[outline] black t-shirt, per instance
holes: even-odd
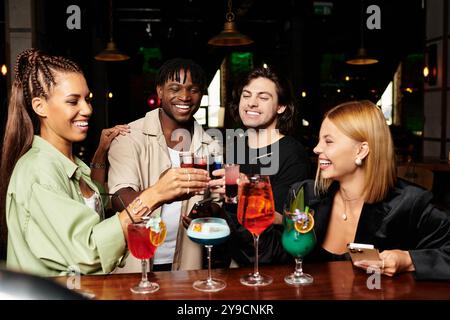
[[[310,167],[307,154],[302,144],[294,138],[290,136],[285,136],[272,144],[262,148],[254,149],[249,147],[245,138],[245,144],[234,143],[234,152],[232,156],[234,163],[240,164],[240,171],[247,174],[256,173],[269,175],[272,187],[276,211],[282,213],[288,190],[292,184],[310,178]]]

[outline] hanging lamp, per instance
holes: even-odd
[[[232,1],[228,0],[228,11],[226,15],[226,20],[223,31],[219,34],[215,36],[208,41],[208,44],[215,46],[239,46],[248,45],[254,42],[252,39],[245,35],[240,33],[237,29],[234,21],[235,17],[234,13],[232,11]]]
[[[114,61],[124,61],[129,59],[130,57],[123,53],[118,50],[116,44],[113,39],[113,19],[112,0],[109,0],[109,22],[110,26],[109,31],[109,41],[106,46],[106,48],[96,55],[95,59],[99,61],[105,61],[109,62]]]
[[[363,1],[361,1],[361,7],[360,28],[360,46],[357,50],[357,52],[355,56],[347,60],[346,63],[352,65],[368,65],[375,64],[379,62],[377,59],[368,56],[366,48],[364,46],[364,18],[363,14],[364,6]]]

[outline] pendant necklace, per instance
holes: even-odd
[[[345,201],[341,195],[341,197],[344,203],[344,212],[342,214],[342,219],[345,221],[347,221],[348,217],[346,213],[347,211],[346,199]]]
[[[341,191],[339,191],[339,194],[344,204],[344,211],[341,216],[344,221],[346,221],[348,220],[347,207],[347,202],[358,200],[360,198],[350,199],[345,199],[343,196]]]

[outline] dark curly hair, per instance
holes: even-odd
[[[237,88],[233,92],[231,107],[231,113],[235,121],[242,124],[239,114],[239,104],[241,95],[244,87],[248,85],[253,80],[259,78],[265,78],[271,81],[275,84],[279,105],[286,106],[285,110],[282,114],[278,115],[276,127],[281,133],[287,135],[293,132],[295,117],[296,119],[296,111],[292,89],[290,82],[276,71],[272,68],[259,67],[252,70],[242,78]]]

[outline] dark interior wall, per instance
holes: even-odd
[[[0,136],[3,132],[3,130],[6,119],[7,101],[7,77],[0,74],[0,126],[1,124]],[[5,7],[4,0],[0,0],[0,66],[6,63],[6,53],[5,32]],[[1,147],[1,141],[0,144]]]
[[[94,58],[95,53],[100,51],[106,43],[108,30],[107,1],[69,0],[52,1],[44,0],[35,0],[34,4],[35,10],[35,22],[34,43],[36,47],[50,54],[65,56],[77,62],[83,70],[89,86],[93,94],[93,102],[94,112],[90,124],[90,133],[85,141],[75,146],[76,152],[85,160],[89,161],[94,151],[101,130],[107,126],[108,117],[107,113],[108,101],[106,94],[108,84],[107,79],[108,68],[104,62],[97,62]],[[67,22],[72,14],[67,12],[68,6],[75,5],[79,7],[81,11],[80,19],[81,25],[79,29],[72,29],[67,26]]]
[[[82,66],[94,95],[94,125],[87,141],[84,142],[87,154],[93,153],[95,145],[94,138],[103,127],[131,121],[144,115],[149,109],[146,101],[149,96],[155,93],[154,72],[144,71],[143,65],[148,62],[152,70],[156,70],[165,60],[179,56],[194,59],[203,66],[210,80],[224,58],[237,49],[211,47],[207,43],[208,39],[222,29],[226,7],[210,1],[156,1],[151,3],[139,1],[113,1],[114,38],[120,49],[130,55],[131,59],[124,62],[107,63],[95,61],[92,57],[103,48],[108,38],[108,0],[90,1],[70,1],[64,0],[57,3],[45,0],[36,0],[36,7],[38,8],[36,42],[37,46],[53,54],[61,54],[72,58]],[[297,8],[293,16],[287,6],[274,18],[267,19],[251,13],[247,13],[249,21],[239,21],[240,31],[253,33],[255,44],[239,50],[252,52],[256,64],[264,62],[278,65],[288,77],[298,82],[303,82],[302,61],[301,52],[292,55],[294,45],[301,47],[301,29],[293,31],[292,25],[299,21],[304,21],[302,17],[307,11],[294,2],[288,5]],[[67,17],[66,8],[73,4],[79,5],[82,13],[81,30],[70,30],[65,27]],[[159,58],[148,61],[142,52],[142,48],[158,48],[161,54]],[[147,28],[146,20],[160,20],[150,24],[150,33]],[[229,78],[230,90],[234,85],[234,78]],[[109,91],[114,95],[112,99],[105,98]],[[145,11],[150,7],[160,11]],[[237,1],[236,8],[245,2]],[[250,4],[256,6],[255,1]]]
[[[299,127],[299,136],[315,134],[318,130],[323,113],[331,106],[350,99],[368,99],[376,101],[392,77],[399,62],[407,55],[423,50],[423,11],[420,0],[400,1],[374,0],[369,3],[379,5],[381,12],[381,30],[365,30],[365,44],[369,52],[380,59],[380,63],[375,66],[363,67],[352,67],[345,64],[345,58],[353,54],[359,45],[361,0],[330,1],[333,5],[331,15],[316,14],[314,1],[280,0],[276,2],[267,0],[234,0],[233,4],[237,25],[241,32],[250,36],[255,42],[250,46],[238,48],[223,48],[209,46],[206,41],[223,29],[227,0],[157,0],[151,1],[113,0],[114,38],[119,48],[131,57],[129,61],[108,63],[95,61],[94,55],[104,48],[109,37],[108,0],[89,1],[85,0],[35,0],[35,45],[52,54],[61,54],[73,59],[81,65],[94,96],[93,103],[95,109],[91,131],[85,145],[88,155],[94,151],[97,136],[102,128],[134,120],[149,111],[146,99],[154,93],[154,72],[144,71],[146,60],[141,48],[156,48],[160,50],[160,56],[149,61],[151,69],[156,70],[165,60],[177,56],[192,58],[202,65],[211,79],[225,57],[235,50],[253,53],[254,64],[266,63],[276,65],[291,80],[301,116],[312,124],[309,128]],[[70,30],[65,26],[69,15],[66,11],[69,5],[78,5],[81,10],[81,30]],[[231,95],[230,91],[236,79],[230,77],[227,95]],[[342,80],[345,75],[350,75],[352,79],[348,84]],[[107,99],[108,91],[113,93],[113,99]],[[303,90],[308,94],[305,98],[300,97]],[[335,93],[338,86],[342,88],[341,93]]]

